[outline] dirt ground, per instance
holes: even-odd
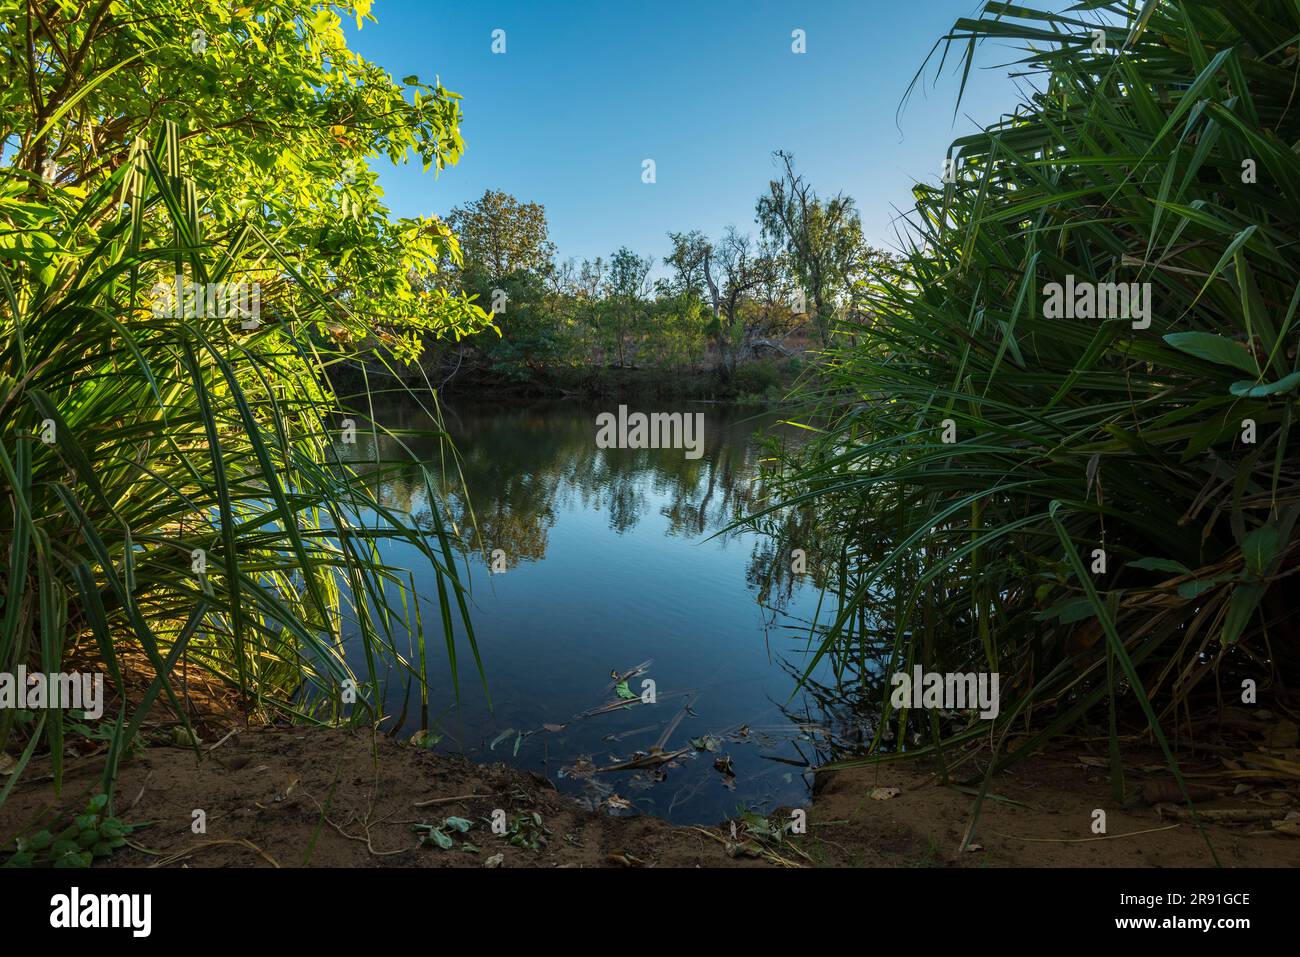
[[[1128,806],[1114,800],[1105,759],[1063,748],[1030,760],[993,778],[966,850],[961,849],[979,787],[946,786],[914,762],[819,772],[806,816],[806,832],[773,839],[750,821],[704,828],[675,826],[658,819],[590,812],[556,791],[546,779],[499,765],[481,766],[358,730],[242,730],[206,748],[201,762],[191,748],[152,746],[120,769],[117,816],[139,826],[106,866],[490,867],[985,866],[1179,867],[1213,865],[1210,845],[1224,867],[1300,866],[1300,795],[1290,774],[1238,761],[1225,779],[1223,759],[1207,757],[1183,765],[1199,809],[1222,818],[1200,831],[1181,817],[1175,790],[1157,755],[1130,755]],[[97,786],[101,761],[94,754],[68,765],[62,797],[56,798],[47,768],[32,764],[0,813],[0,841],[68,821]],[[508,834],[492,833],[493,811],[501,811]],[[1094,811],[1105,811],[1105,834],[1094,833]],[[195,810],[206,815],[206,833],[194,832]],[[768,816],[776,824],[791,820],[788,808]],[[439,827],[438,838],[417,825]]]

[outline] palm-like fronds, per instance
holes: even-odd
[[[155,697],[166,697],[183,717],[170,676],[180,660],[238,689],[247,707],[318,718],[351,714],[374,720],[384,660],[406,661],[398,640],[421,632],[408,571],[386,565],[377,546],[390,537],[408,541],[435,567],[448,650],[454,660],[453,620],[460,617],[474,646],[451,539],[434,504],[434,529],[427,534],[384,507],[372,492],[373,472],[364,481],[341,461],[335,437],[342,414],[322,372],[337,356],[314,330],[344,307],[299,280],[267,231],[251,221],[231,237],[205,237],[197,187],[181,175],[175,129],[169,127],[153,151],[139,144],[128,162],[89,196],[50,188],[18,173],[0,188],[0,467],[4,488],[0,540],[6,557],[0,623],[0,669],[12,672],[22,662],[56,673],[77,645],[95,641],[91,657],[120,684],[119,661],[127,653],[144,652],[156,677],[143,705],[117,716],[117,745],[130,740]],[[259,280],[264,289],[259,327],[246,329],[240,317],[174,314],[154,308],[153,289],[177,274],[197,284]],[[55,711],[35,729],[15,727],[13,711],[0,712],[0,748],[17,732],[27,736],[23,764],[44,740],[60,773],[62,723]],[[367,665],[355,676],[345,656],[345,641],[355,639]],[[105,774],[110,793],[117,753]]]
[[[1179,707],[1215,680],[1221,695],[1240,696],[1245,677],[1266,684],[1297,664],[1286,576],[1295,570],[1300,466],[1293,427],[1298,376],[1296,314],[1300,301],[1299,8],[1282,0],[1152,0],[1144,3],[1086,3],[1062,15],[989,2],[980,18],[960,20],[946,40],[970,58],[983,39],[1026,46],[1022,67],[1037,89],[1011,116],[952,145],[961,170],[952,184],[916,186],[908,256],[862,290],[873,319],[829,359],[831,428],[787,477],[787,500],[815,504],[843,548],[842,599],[836,621],[821,634],[818,655],[882,654],[891,670],[919,662],[934,670],[993,670],[1002,673],[1002,727],[1031,717],[1050,735],[1109,701],[1113,714],[1137,698],[1151,723],[1192,713]],[[1125,320],[1045,318],[1043,288],[1070,275],[1080,282],[1151,283],[1153,309],[1149,329]],[[1103,30],[1108,49],[1093,50],[1096,28]],[[978,722],[964,737],[988,733]]]

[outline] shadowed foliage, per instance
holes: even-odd
[[[1297,40],[1300,10],[1284,0],[1153,0],[1143,3],[1087,3],[1062,13],[988,2],[978,18],[960,20],[934,53],[956,53],[963,80],[981,43],[1020,47],[1029,95],[1002,122],[953,143],[954,182],[916,186],[905,257],[861,287],[866,323],[841,325],[824,390],[805,395],[834,422],[787,467],[785,501],[813,506],[840,553],[839,602],[834,619],[814,631],[814,650],[842,663],[877,656],[889,673],[919,664],[936,671],[999,671],[1002,711],[993,728],[978,719],[941,730],[937,717],[911,723],[927,739],[914,753],[933,753],[948,743],[991,742],[996,768],[1082,720],[1108,719],[1117,781],[1119,735],[1132,717],[1165,747],[1167,728],[1213,715],[1222,700],[1240,701],[1247,678],[1285,710],[1297,665],[1294,589],[1300,462],[1293,419],[1298,385],[1296,313],[1300,298],[1300,179]],[[1137,318],[1048,318],[1044,290],[1072,276],[1077,283],[1150,283],[1150,326]],[[885,715],[907,725],[885,700]]]

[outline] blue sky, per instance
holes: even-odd
[[[438,178],[415,163],[380,172],[389,205],[397,215],[441,214],[492,187],[544,205],[560,258],[607,256],[621,244],[662,260],[669,230],[701,229],[716,238],[729,223],[754,232],[754,203],[774,174],[772,150],[793,151],[798,169],[825,195],[842,190],[856,198],[869,240],[892,245],[895,208],[910,206],[910,187],[916,179],[936,180],[950,140],[1009,111],[1019,96],[1005,68],[976,70],[958,116],[952,114],[960,78],[948,65],[935,86],[932,72],[898,115],[900,100],[932,46],[958,18],[977,12],[977,0],[673,0],[600,2],[376,0],[376,22],[348,31],[352,47],[399,78],[414,73],[463,94],[465,157]],[[989,67],[1016,58],[1008,48],[987,47],[976,64]],[[791,33],[798,28],[806,32],[806,54],[793,53]],[[655,160],[657,182],[642,183],[642,161]],[[506,53],[492,53],[492,32],[505,29]]]

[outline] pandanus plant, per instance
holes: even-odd
[[[920,664],[932,670],[1001,672],[1000,718],[944,726],[931,714],[897,737],[884,683],[876,742],[925,737],[910,753],[954,756],[953,746],[988,742],[988,769],[1002,768],[1087,718],[1108,727],[1117,790],[1121,787],[1119,742],[1132,720],[1172,758],[1169,727],[1178,719],[1192,726],[1255,689],[1285,711],[1298,660],[1293,578],[1300,541],[1297,314],[1300,297],[1300,116],[1296,96],[1300,8],[1282,0],[1149,0],[1083,4],[1062,13],[991,1],[978,18],[962,19],[935,49],[959,48],[963,80],[982,41],[1019,45],[1032,92],[999,123],[953,142],[949,181],[917,185],[904,259],[884,265],[860,291],[871,327],[831,352],[820,390],[805,395],[833,424],[787,465],[784,502],[818,510],[820,536],[838,543],[837,611],[813,633],[809,669],[827,655],[840,667],[887,675]],[[1149,283],[1151,322],[1045,314],[1044,289],[1071,276],[1077,284]]]
[[[425,703],[425,642],[410,573],[384,561],[383,542],[400,539],[435,568],[441,626],[455,673],[457,622],[478,660],[456,554],[429,475],[423,469],[431,515],[427,530],[383,505],[375,491],[383,466],[371,466],[364,479],[341,457],[338,426],[345,415],[322,370],[341,355],[327,330],[348,307],[336,297],[326,298],[278,251],[273,228],[251,216],[229,235],[204,235],[204,198],[183,174],[176,128],[168,124],[152,148],[138,142],[126,162],[89,192],[59,188],[16,170],[0,186],[0,543],[4,555],[0,612],[0,669],[13,672],[20,663],[54,674],[72,663],[106,671],[117,692],[104,785],[110,797],[121,752],[159,702],[188,723],[177,679],[180,665],[235,690],[248,712],[375,721],[386,661],[408,667]],[[14,711],[0,711],[0,750],[16,742],[22,752],[0,795],[1,804],[33,755],[45,747],[60,781],[65,714],[49,710],[22,723]],[[179,280],[182,288],[223,289],[254,283],[261,314],[252,317],[185,298],[158,301]],[[150,678],[145,694],[127,695],[122,675],[126,663]]]

